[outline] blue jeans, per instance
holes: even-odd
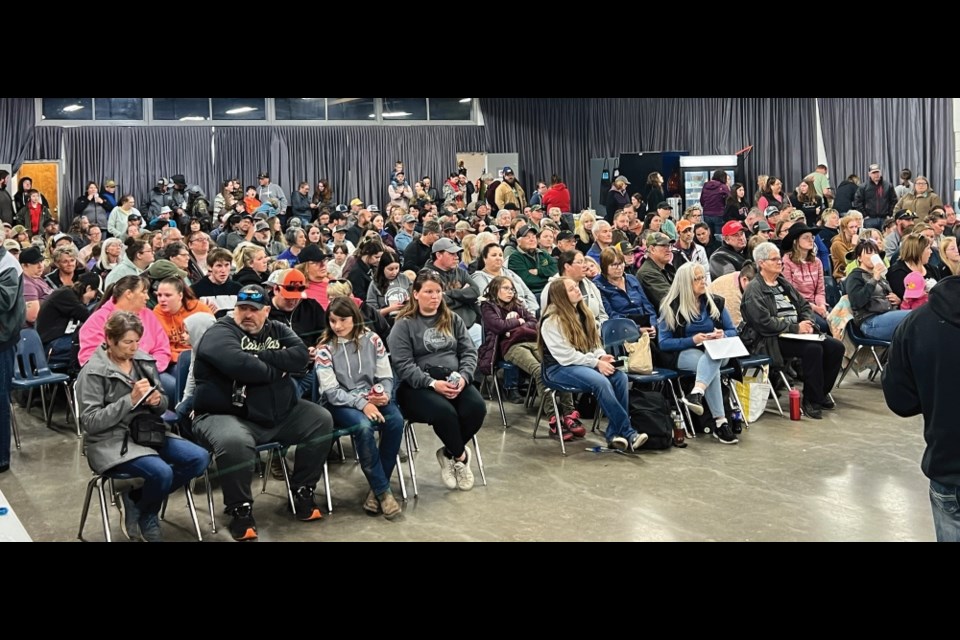
[[[724,224],[723,215],[715,216],[710,216],[704,215],[702,219],[710,228],[711,234],[716,235],[722,234],[722,228]]]
[[[569,366],[555,365],[546,370],[545,381],[561,386],[589,392],[596,397],[599,405],[608,419],[608,425],[605,436],[608,442],[616,436],[621,436],[630,441],[637,433],[631,425],[628,410],[628,380],[626,374],[618,370],[608,377],[593,368],[582,366]]]
[[[44,345],[45,350],[49,352],[48,360],[48,364],[70,364],[73,356],[73,335],[64,335]]]
[[[8,466],[10,462],[11,421],[10,393],[14,371],[15,353],[18,342],[13,342],[10,346],[0,352],[0,466]]]
[[[178,375],[178,366],[176,362],[171,362],[166,371],[159,373],[160,383],[164,394],[168,399],[168,405],[176,405],[181,399],[177,393]]]
[[[688,349],[681,352],[678,359],[678,368],[687,371],[696,371],[695,381],[706,385],[704,396],[713,418],[721,418],[725,416],[725,410],[722,395],[720,369],[726,364],[728,360],[717,361],[710,358],[705,352],[698,349]]]
[[[872,317],[861,323],[859,327],[864,335],[871,338],[888,341],[892,340],[893,335],[900,322],[911,312],[908,310],[895,310],[880,314]]]
[[[379,410],[386,420],[383,424],[371,422],[360,410],[350,407],[329,407],[336,429],[345,429],[357,427],[353,435],[362,470],[373,492],[379,496],[390,489],[390,478],[393,472],[403,436],[404,418],[393,400]],[[379,451],[376,444],[375,433],[378,429],[381,433]]]
[[[882,229],[882,223],[883,221],[881,217],[865,217],[864,220],[863,228],[868,228],[880,230]]]
[[[930,479],[929,491],[937,542],[960,542],[960,487],[944,485]]]
[[[136,502],[142,514],[158,514],[163,501],[166,496],[187,484],[190,480],[203,474],[210,462],[210,454],[200,446],[181,438],[167,437],[162,448],[158,451],[158,455],[146,455],[115,466],[109,471],[125,473],[144,480],[140,498]]]

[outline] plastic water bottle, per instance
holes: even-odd
[[[673,432],[673,445],[679,448],[684,448],[688,445],[685,442],[685,431],[682,419],[680,415],[677,411],[672,411],[671,416],[674,425]]]
[[[790,388],[789,397],[789,402],[790,420],[797,421],[801,420],[801,396],[799,391],[796,387]]]
[[[733,430],[735,434],[741,433],[743,428],[744,423],[743,419],[743,415],[739,408],[732,410],[730,423]]]
[[[462,377],[457,371],[453,371],[447,376],[446,382],[454,386],[459,386],[462,379]]]

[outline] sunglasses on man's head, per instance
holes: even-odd
[[[237,295],[237,302],[247,302],[264,303],[264,294],[258,291],[240,291]]]
[[[280,289],[281,288],[289,292],[302,292],[306,290],[306,285],[302,283],[293,283],[295,284],[280,285]]]

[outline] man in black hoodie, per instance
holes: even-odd
[[[950,373],[960,354],[960,322],[956,311],[960,306],[960,277],[948,277],[931,290],[928,303],[913,311],[903,320],[895,332],[889,352],[889,362],[883,373],[882,380],[886,403],[893,412],[903,418],[923,414],[925,447],[920,468],[930,481],[930,496],[937,541],[960,541],[960,424],[957,419],[955,379]]]
[[[853,206],[853,202],[860,184],[860,178],[855,174],[851,174],[837,186],[836,195],[832,206],[838,211],[841,216],[845,215]]]
[[[195,353],[194,373],[197,384],[194,408],[197,417],[193,429],[198,441],[215,454],[227,513],[231,515],[230,531],[235,540],[250,540],[258,537],[252,511],[251,485],[257,445],[278,441],[284,447],[297,446],[291,484],[295,517],[303,522],[322,518],[313,495],[331,446],[332,417],[328,411],[318,405],[298,398],[292,375],[303,374],[309,363],[308,351],[302,340],[285,324],[269,319],[270,299],[260,285],[249,285],[241,288],[233,314],[223,318],[207,330]]]

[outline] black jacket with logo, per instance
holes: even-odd
[[[195,354],[194,372],[197,385],[194,408],[197,414],[226,414],[235,415],[266,427],[273,426],[285,419],[298,401],[297,389],[289,376],[302,374],[308,364],[309,356],[303,341],[285,324],[268,319],[258,334],[250,335],[229,316],[221,319],[207,330]],[[241,407],[232,404],[235,385],[246,385],[246,399]]]

